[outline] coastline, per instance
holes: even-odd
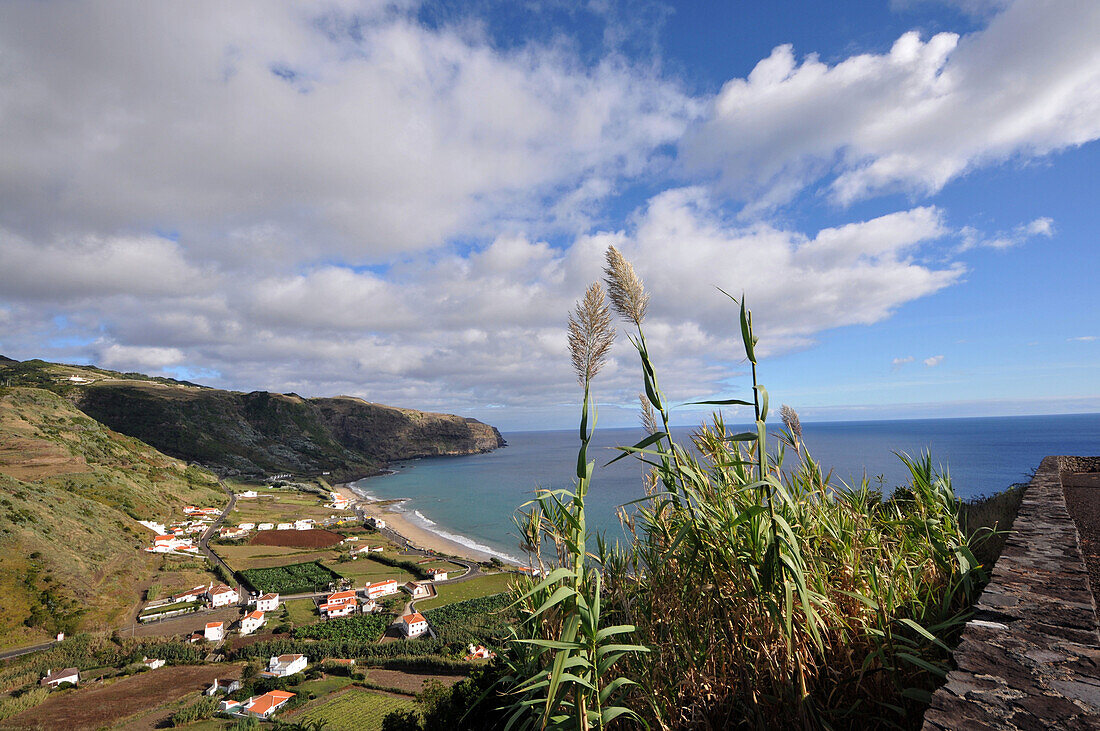
[[[349,482],[333,486],[333,490],[351,501],[353,506],[367,516],[380,518],[386,522],[387,528],[415,547],[430,549],[442,554],[452,555],[476,562],[487,562],[496,554],[479,550],[452,540],[413,523],[400,511],[388,507],[389,501],[379,501],[368,498],[351,489]]]

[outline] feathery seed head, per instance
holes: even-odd
[[[651,403],[645,393],[639,393],[639,400],[641,408],[641,418],[642,424],[646,432],[650,435],[655,434],[658,430],[655,414]]]
[[[612,325],[612,320],[602,287],[599,283],[593,283],[588,288],[582,301],[578,303],[574,312],[570,315],[568,325],[568,340],[572,364],[579,381],[583,385],[589,382],[596,376],[606,360],[607,354],[614,340],[615,331]]]
[[[605,278],[608,288],[608,294],[617,312],[625,319],[640,327],[645,316],[650,296],[645,292],[642,282],[631,265],[614,246],[609,246],[606,255]]]
[[[797,412],[790,406],[784,404],[781,408],[780,414],[783,423],[794,437],[802,439],[802,427]]]

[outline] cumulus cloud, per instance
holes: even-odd
[[[892,361],[893,370],[899,370],[903,366],[914,361],[914,356],[905,356],[903,357],[895,357]]]
[[[614,55],[587,66],[558,45],[531,43],[504,52],[468,25],[427,28],[410,14],[365,3],[296,6],[261,2],[173,4],[127,2],[54,5],[17,1],[0,7],[0,136],[11,142],[0,147],[0,217],[24,235],[61,230],[171,229],[188,237],[209,256],[227,259],[243,246],[242,266],[266,253],[372,262],[393,253],[435,247],[455,236],[494,234],[504,221],[574,226],[591,199],[603,196],[620,180],[647,171],[658,147],[675,141],[698,105],[669,82]]]
[[[935,367],[941,364],[944,358],[944,355],[937,355],[929,357],[923,360],[924,365],[927,367]]]
[[[784,203],[806,186],[823,180],[833,201],[844,204],[882,192],[901,190],[931,193],[974,168],[1020,157],[1043,155],[1098,139],[1100,129],[1100,4],[1019,0],[994,17],[985,29],[960,38],[956,33],[940,33],[924,41],[916,31],[903,34],[886,54],[859,54],[829,66],[812,53],[799,62],[791,45],[779,46],[746,77],[727,81],[704,120],[688,133],[681,145],[683,162],[690,170],[716,173],[721,186],[738,196],[753,198],[754,207]]]
[[[1022,224],[1007,232],[1000,232],[992,236],[986,236],[976,229],[968,226],[960,229],[959,234],[961,242],[957,250],[959,253],[978,247],[1003,250],[1021,245],[1030,239],[1039,236],[1046,238],[1052,238],[1055,232],[1052,218],[1042,217],[1034,220],[1027,224]]]

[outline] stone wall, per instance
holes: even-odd
[[[944,729],[1100,729],[1100,643],[1095,602],[1079,547],[1077,530],[1067,510],[1061,482],[1061,471],[1095,471],[1100,468],[1097,458],[1046,457],[1026,490],[1015,523],[999,560],[953,655],[957,669],[948,673],[946,683],[935,692],[923,722],[925,731]]]

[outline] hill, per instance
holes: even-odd
[[[387,461],[417,457],[470,454],[505,446],[498,430],[475,419],[385,406],[350,397],[305,398],[292,394],[224,391],[177,380],[118,373],[88,366],[71,366],[28,361],[0,363],[0,383],[49,389],[68,398],[85,413],[120,433],[135,437],[174,457],[204,465],[225,474],[257,475],[284,472],[311,474],[330,472],[337,481],[376,474]]]
[[[78,410],[70,401],[42,388],[0,387],[0,608],[0,648],[52,638],[55,633],[122,625],[144,588],[149,586],[165,558],[141,551],[153,534],[138,524],[137,519],[167,520],[187,504],[221,505],[226,498],[213,475],[163,454],[137,440],[111,430]],[[187,577],[200,581],[205,575]]]

